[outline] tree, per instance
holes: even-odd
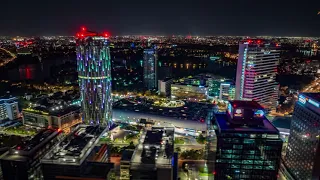
[[[199,144],[204,144],[206,142],[206,138],[201,134],[196,138],[198,139],[196,139]]]
[[[180,153],[181,153],[181,148],[180,147],[176,147],[175,150],[175,152]]]
[[[151,95],[151,91],[149,90],[148,89],[145,93],[145,96],[150,96]]]
[[[135,146],[132,140],[129,145],[129,146],[126,147],[126,149],[135,149]]]

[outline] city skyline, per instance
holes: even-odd
[[[121,3],[116,1],[106,2],[97,0],[88,5],[85,1],[69,2],[55,1],[44,4],[40,1],[27,2],[19,0],[13,3],[9,1],[5,3],[5,8],[0,13],[1,20],[0,23],[1,28],[0,35],[74,35],[76,27],[83,25],[89,26],[98,31],[108,30],[113,34],[117,35],[132,34],[161,34],[165,35],[182,34],[186,35],[190,34],[195,35],[259,35],[320,36],[320,16],[317,14],[320,7],[320,2],[315,0],[311,0],[307,3],[302,2],[296,3],[286,0],[281,2],[281,4],[274,0],[263,2],[255,3],[248,1],[217,2],[209,1],[203,1],[195,3],[192,1],[178,1],[174,2],[164,1],[152,3],[146,1]],[[108,9],[108,13],[103,13]]]

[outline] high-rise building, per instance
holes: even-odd
[[[82,106],[84,118],[84,121],[88,124],[101,124],[108,125],[111,120],[112,116],[111,109],[112,111],[111,86],[111,63],[108,36],[107,34],[101,34],[93,32],[87,31],[83,27],[82,32],[77,34],[77,67],[80,91],[81,93]]]
[[[17,98],[15,97],[9,97],[7,98],[1,98],[0,101],[0,120],[8,119],[13,120],[18,118],[19,116],[19,112]]]
[[[144,80],[144,86],[148,89],[156,89],[158,84],[157,75],[157,64],[158,58],[156,50],[152,48],[148,49],[145,49],[144,51],[143,62],[144,74],[143,72]]]
[[[239,45],[239,54],[237,67],[236,84],[236,100],[254,100],[256,101],[267,109],[275,109],[277,105],[278,93],[278,83],[274,80],[276,80],[277,68],[280,53],[277,49],[277,45],[266,42],[262,40],[248,40],[242,41]]]
[[[280,164],[282,145],[279,132],[264,115],[264,110],[256,101],[242,101],[236,100],[230,102],[228,106],[227,113],[215,115],[217,127],[216,133],[217,137],[217,149],[214,176],[215,180],[237,179],[246,180],[277,180],[278,172]]]
[[[299,96],[298,102],[296,102],[294,110],[292,117],[291,124],[290,133],[287,146],[284,164],[291,175],[297,180],[319,180],[320,176],[320,144],[319,140],[320,136],[320,93],[301,93]]]

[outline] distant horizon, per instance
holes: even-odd
[[[180,36],[185,37],[191,36],[192,37],[215,37],[219,36],[232,37],[270,37],[275,38],[273,37],[284,38],[320,38],[320,34],[319,36],[310,36],[304,35],[300,36],[290,35],[223,35],[219,34],[215,35],[205,35],[187,34],[173,34],[169,35],[163,34],[119,34],[119,35],[111,33],[110,37],[114,37],[119,36],[121,37],[126,36],[156,36],[171,37],[173,36],[180,37]],[[76,37],[76,33],[72,34],[74,35],[59,34],[51,35],[1,35],[0,33],[0,37],[8,37],[12,38],[19,37],[29,37],[27,38],[36,37],[48,37],[52,36],[71,37]]]

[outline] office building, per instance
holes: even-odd
[[[223,84],[223,81],[217,80],[215,80],[211,79],[208,84],[208,94],[209,96],[219,98],[220,94],[220,88],[222,82]]]
[[[79,180],[92,179],[108,179],[109,175],[114,166],[113,164],[107,162],[108,158],[106,145],[99,146],[98,144],[99,140],[103,134],[107,131],[107,128],[100,126],[77,125],[77,127],[56,145],[41,159],[41,163],[43,174],[43,180],[66,179],[75,179]]]
[[[93,32],[87,31],[83,28],[82,32],[77,34],[77,64],[78,78],[81,95],[82,105],[83,114],[85,123],[93,125],[98,124],[109,125],[112,118],[112,113],[111,112],[112,108],[111,89],[111,63],[108,36],[107,34],[101,34]]]
[[[222,82],[224,83],[220,83],[219,98],[221,100],[226,101],[230,100],[234,100],[235,96],[235,85],[233,83],[229,82]]]
[[[0,120],[8,119],[13,120],[19,118],[19,112],[17,98],[15,97],[5,97],[0,99]]]
[[[280,164],[282,145],[282,141],[280,138],[279,132],[264,115],[264,110],[256,101],[242,101],[237,100],[229,102],[227,113],[217,114],[215,116],[217,128],[216,132],[217,138],[217,149],[215,165],[214,178],[216,180],[236,179],[247,180],[277,180],[278,172]]]
[[[23,109],[22,113],[23,115],[23,124],[42,128],[49,128],[60,129],[66,132],[69,132],[71,127],[75,125],[84,122],[82,121],[82,117],[81,108],[77,105],[72,105],[70,106],[65,107],[61,106],[58,106],[50,108],[45,108],[38,106],[39,107],[29,108]]]
[[[143,69],[144,85],[148,90],[156,89],[158,84],[157,71],[158,67],[157,66],[158,56],[156,50],[157,49],[149,48],[151,49],[146,49],[144,50],[143,61]]]
[[[46,129],[41,131],[30,140],[24,141],[16,146],[10,149],[0,157],[2,171],[4,180],[19,180],[40,179],[42,174],[41,172],[40,160],[45,154],[47,152],[61,139],[60,131],[50,129]]]
[[[320,134],[320,93],[301,93],[295,105],[293,114],[292,116],[290,132],[285,158],[285,163],[286,168],[293,177],[297,180],[318,180],[320,177],[320,144],[319,140]]]
[[[173,81],[172,78],[167,78],[163,80],[159,80],[158,83],[158,90],[159,94],[164,96],[167,97],[171,97],[171,85]]]
[[[174,128],[154,127],[153,128],[142,133],[140,141],[141,142],[137,147],[131,158],[130,169],[131,180],[149,179],[158,180],[166,179],[167,180],[172,180],[176,176],[174,176],[176,168],[173,168],[173,166],[177,160],[174,156]]]
[[[276,80],[277,68],[279,62],[279,58],[280,53],[277,49],[277,45],[271,44],[262,40],[248,40],[240,42],[239,47],[239,54],[237,67],[236,84],[236,100],[252,100],[256,101],[266,109],[270,110],[275,109],[277,105],[278,95],[278,83],[274,80]]]

